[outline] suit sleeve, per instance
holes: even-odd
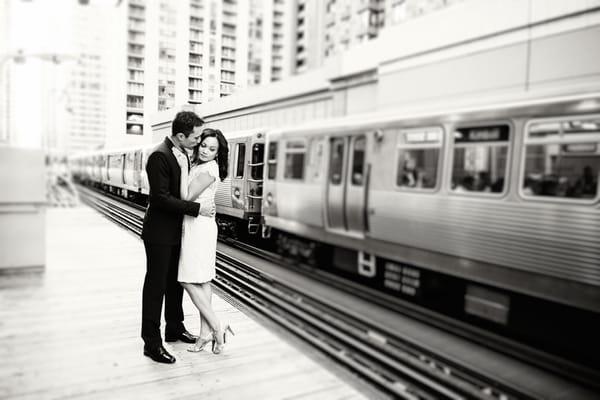
[[[179,214],[184,214],[192,216],[199,216],[200,204],[190,201],[183,200],[174,196],[170,191],[169,187],[170,173],[167,161],[164,154],[157,152],[153,152],[149,158],[146,167],[150,188],[150,200],[154,207],[169,212]]]

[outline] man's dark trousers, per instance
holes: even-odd
[[[146,345],[150,347],[161,345],[160,322],[162,309],[163,295],[165,299],[165,315],[166,323],[165,332],[177,335],[185,330],[183,323],[184,318],[182,306],[183,288],[177,280],[180,245],[155,244],[144,241],[147,263],[147,271],[144,283],[142,305],[142,337]]]

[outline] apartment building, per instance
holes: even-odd
[[[249,2],[238,0],[183,0],[175,2],[168,0],[125,0],[117,7],[112,36],[112,47],[116,49],[113,54],[115,60],[126,59],[124,72],[113,68],[111,76],[116,83],[112,83],[109,137],[107,147],[145,143],[151,140],[148,119],[153,113],[187,104],[193,105],[215,100],[243,89],[248,85]]]
[[[61,112],[55,116],[57,131],[55,137],[49,137],[48,147],[73,152],[99,149],[104,146],[106,136],[107,70],[106,66],[111,60],[106,44],[103,31],[110,20],[110,12],[107,8],[92,4],[90,5],[78,5],[68,10],[72,12],[68,16],[70,30],[68,34],[68,45],[70,56],[77,59],[63,66],[63,73],[69,75],[63,87],[57,87],[55,97]]]
[[[290,48],[293,55],[292,73],[296,74],[322,65],[325,60],[360,44],[378,37],[381,30],[453,4],[463,0],[305,0],[291,0],[293,19],[292,27],[294,34]]]
[[[294,51],[292,51],[295,41],[292,29],[295,23],[295,1],[283,0],[250,0],[249,16],[248,71],[249,87],[283,79],[294,73],[293,62]]]
[[[414,18],[433,12],[437,10],[464,1],[462,0],[385,0],[385,7],[384,11],[385,15],[385,26],[393,26]]]

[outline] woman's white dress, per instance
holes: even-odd
[[[210,282],[215,276],[215,270],[217,235],[217,226],[214,217],[206,217],[201,215],[195,217],[184,215],[181,250],[179,261],[178,282],[197,283]],[[199,173],[206,172],[215,177],[215,181],[201,193],[199,197],[193,201],[206,205],[214,202],[219,179],[219,170],[215,160],[194,166],[190,170],[187,183],[191,182]],[[182,181],[182,197],[187,196],[187,190]]]

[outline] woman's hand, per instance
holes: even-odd
[[[202,172],[198,174],[190,183],[188,189],[188,200],[196,199],[204,190],[214,182],[215,182],[216,178],[207,173]]]
[[[197,182],[198,185],[209,185],[213,183],[216,180],[215,177],[206,172],[200,172],[193,180],[193,182]]]

